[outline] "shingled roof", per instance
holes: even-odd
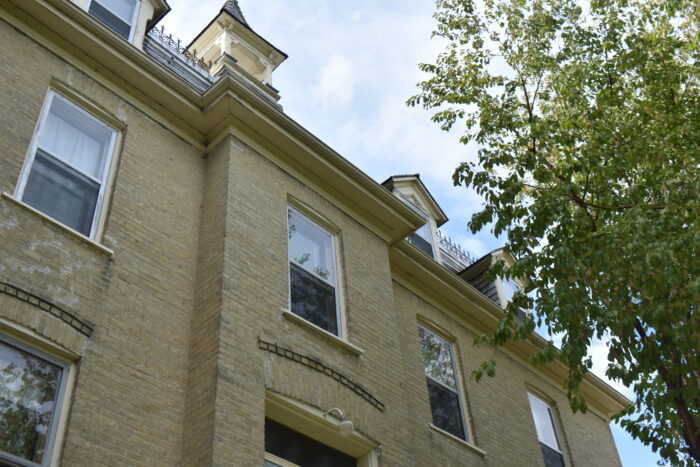
[[[244,17],[241,9],[237,0],[227,0],[224,4],[221,11],[229,14],[238,21],[244,25],[250,28],[249,24],[247,22]]]

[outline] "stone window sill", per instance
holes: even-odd
[[[62,231],[72,237],[84,243],[94,249],[109,257],[114,257],[114,251],[67,226],[61,223],[10,195],[10,194],[4,192],[0,195],[0,199],[4,200],[38,217],[45,222]]]
[[[454,441],[463,446],[482,457],[486,457],[486,452],[474,445],[449,433],[434,425],[432,423],[428,424],[430,429]]]
[[[286,309],[282,309],[282,313],[285,318],[313,332],[334,344],[339,346],[360,357],[364,352],[362,349],[331,333],[310,322]]]

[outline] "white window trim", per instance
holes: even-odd
[[[341,435],[339,431],[340,420],[324,416],[325,411],[293,398],[270,391],[266,391],[265,398],[265,417],[282,424],[295,431],[357,459],[357,467],[379,467],[379,455],[381,447],[376,441],[368,438],[356,429],[350,435]],[[347,412],[348,418],[352,418]]]
[[[59,435],[63,430],[67,413],[67,394],[69,391],[69,381],[72,376],[72,367],[71,363],[64,361],[21,341],[15,339],[0,332],[0,342],[4,342],[38,358],[45,360],[61,368],[61,375],[56,395],[56,404],[54,408],[49,434],[46,439],[46,445],[43,462],[40,464],[33,462],[5,453],[0,453],[0,460],[5,459],[23,466],[44,467],[58,465],[58,455],[60,454]]]
[[[59,99],[111,131],[112,135],[108,147],[99,190],[89,234],[85,236],[92,240],[96,240],[98,230],[104,212],[103,207],[106,196],[106,188],[108,184],[115,153],[119,131],[97,116],[91,113],[51,88],[47,93],[31,142],[14,196],[17,200],[22,201],[29,175],[31,171],[38,148],[39,136],[41,130],[47,119],[51,105],[54,99]],[[78,169],[71,166],[71,168],[97,182],[94,177]],[[62,223],[54,218],[57,223]],[[51,157],[57,157],[50,153]],[[59,161],[64,163],[59,157]]]
[[[289,239],[287,243],[287,257],[288,309],[292,314],[291,291],[291,270],[290,263],[294,263],[305,271],[310,273],[315,277],[321,279],[325,283],[333,287],[335,292],[336,318],[338,332],[337,337],[342,340],[346,339],[345,333],[344,316],[342,309],[342,301],[340,295],[340,286],[341,280],[340,261],[337,237],[337,233],[330,230],[320,223],[308,215],[302,210],[291,204],[287,204],[287,236],[289,232],[289,210],[293,211],[330,235],[331,239],[333,252],[332,257],[334,262],[335,274],[335,284],[331,283],[317,274],[304,268],[295,261],[289,259]],[[305,318],[295,315],[299,318],[308,322]],[[334,334],[319,327],[319,328],[332,335]],[[318,328],[311,322],[308,323]]]
[[[564,456],[564,453],[562,447],[563,441],[558,429],[556,421],[556,416],[552,405],[531,391],[527,391],[529,406],[530,404],[531,415],[533,419],[533,424],[539,443],[545,444],[548,447]],[[548,443],[540,439],[535,426],[534,423],[534,416],[532,404],[529,397],[532,397],[536,399],[546,406],[554,435],[559,446],[552,446]]]
[[[272,462],[282,467],[302,467],[298,465],[281,458],[274,455],[266,452],[265,455],[264,460]]]
[[[501,277],[498,277],[495,282],[499,299],[501,303],[504,310],[509,302],[506,298],[506,295],[502,284],[503,280]],[[519,291],[523,291],[523,285],[520,280],[514,278],[510,278],[517,286]]]
[[[466,398],[462,389],[461,378],[461,374],[456,356],[455,348],[456,348],[454,339],[446,337],[436,330],[419,320],[418,326],[422,328],[448,344],[455,380],[456,389],[451,388],[429,376],[425,372],[425,362],[421,359],[423,366],[423,374],[425,378],[429,378],[449,390],[457,393],[460,409],[460,413],[463,429],[464,439],[455,436],[436,426],[437,429],[450,435],[463,442],[471,445],[471,441],[473,438],[469,423],[467,416],[466,405]],[[431,421],[430,426],[433,422],[432,407],[430,410]]]
[[[130,30],[128,40],[129,43],[133,42],[134,37],[138,19],[142,3],[142,0],[136,0],[136,2],[130,23]],[[93,2],[97,1],[102,7],[106,9],[111,13],[121,19],[116,13],[115,13],[106,5],[99,0],[86,0],[85,10],[89,12],[90,7]],[[103,25],[106,27],[112,31],[112,30],[108,25]]]

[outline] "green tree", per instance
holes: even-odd
[[[634,388],[636,403],[618,416],[624,429],[653,448],[665,461],[678,465],[700,463],[700,199],[700,4],[691,0],[436,0],[437,36],[446,40],[446,47],[433,64],[419,65],[429,75],[408,103],[434,110],[433,120],[449,131],[457,122],[466,126],[461,142],[478,144],[477,160],[462,163],[454,172],[454,184],[474,188],[484,199],[484,206],[468,222],[472,232],[491,227],[495,235],[507,235],[507,249],[519,259],[508,271],[501,263],[490,272],[493,276],[530,278],[527,293],[516,294],[498,328],[477,342],[495,345],[528,336],[537,326],[545,324],[552,334],[564,335],[559,350],[552,343],[532,357],[535,364],[561,358],[570,368],[566,387],[573,410],[587,410],[577,391],[584,374],[592,367],[586,351],[593,339],[607,339],[609,346],[607,376]],[[534,316],[516,320],[518,309],[536,307]],[[489,363],[478,371],[492,372]]]

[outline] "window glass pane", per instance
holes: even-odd
[[[62,370],[57,366],[23,351],[0,340],[0,451],[33,462],[42,463],[46,447],[46,443],[55,409],[59,382]]]
[[[99,191],[99,185],[39,150],[36,155],[27,181],[23,196],[24,202],[64,224],[87,236],[90,235],[91,228]]]
[[[510,279],[501,279],[501,283],[505,297],[506,303],[510,303],[515,292],[519,290],[518,284],[514,280],[509,278]]]
[[[541,449],[543,455],[545,467],[565,467],[563,455],[559,452],[549,447],[545,443],[540,443]]]
[[[38,137],[38,143],[39,147],[64,161],[71,166],[99,180],[102,178],[113,131],[62,99],[54,96],[46,121],[43,124]]]
[[[554,428],[550,407],[544,402],[535,396],[528,393],[528,396],[539,441],[556,450],[559,451],[559,445]]]
[[[128,40],[131,32],[131,25],[130,21],[125,21],[121,19],[106,8],[97,2],[93,0],[88,11],[92,15],[98,20],[104,24],[125,39]]]
[[[294,262],[290,262],[290,293],[291,311],[314,324],[331,333],[338,335],[338,329],[335,288],[298,266]]]
[[[431,242],[430,228],[429,223],[427,223],[423,225],[423,226],[416,230],[416,234],[425,240],[429,242]]]
[[[126,23],[131,24],[133,16],[134,9],[137,3],[137,0],[93,0],[93,3],[98,3],[117,16]]]
[[[465,439],[465,433],[462,421],[461,413],[458,394],[444,387],[430,378],[426,378],[428,387],[432,416],[434,425],[461,439]]]
[[[456,391],[457,389],[455,375],[449,343],[423,327],[419,325],[419,333],[420,345],[423,356],[426,376],[435,380]]]
[[[357,460],[345,454],[274,421],[265,419],[265,451],[289,462],[305,467],[357,467]]]
[[[416,233],[412,233],[409,237],[409,242],[414,245],[427,254],[432,257],[434,257],[433,252],[432,244],[428,241],[421,237]]]
[[[334,251],[333,246],[333,235],[313,223],[294,210],[288,209],[288,216],[289,260],[294,262],[306,270],[313,273],[334,285],[336,280]]]

